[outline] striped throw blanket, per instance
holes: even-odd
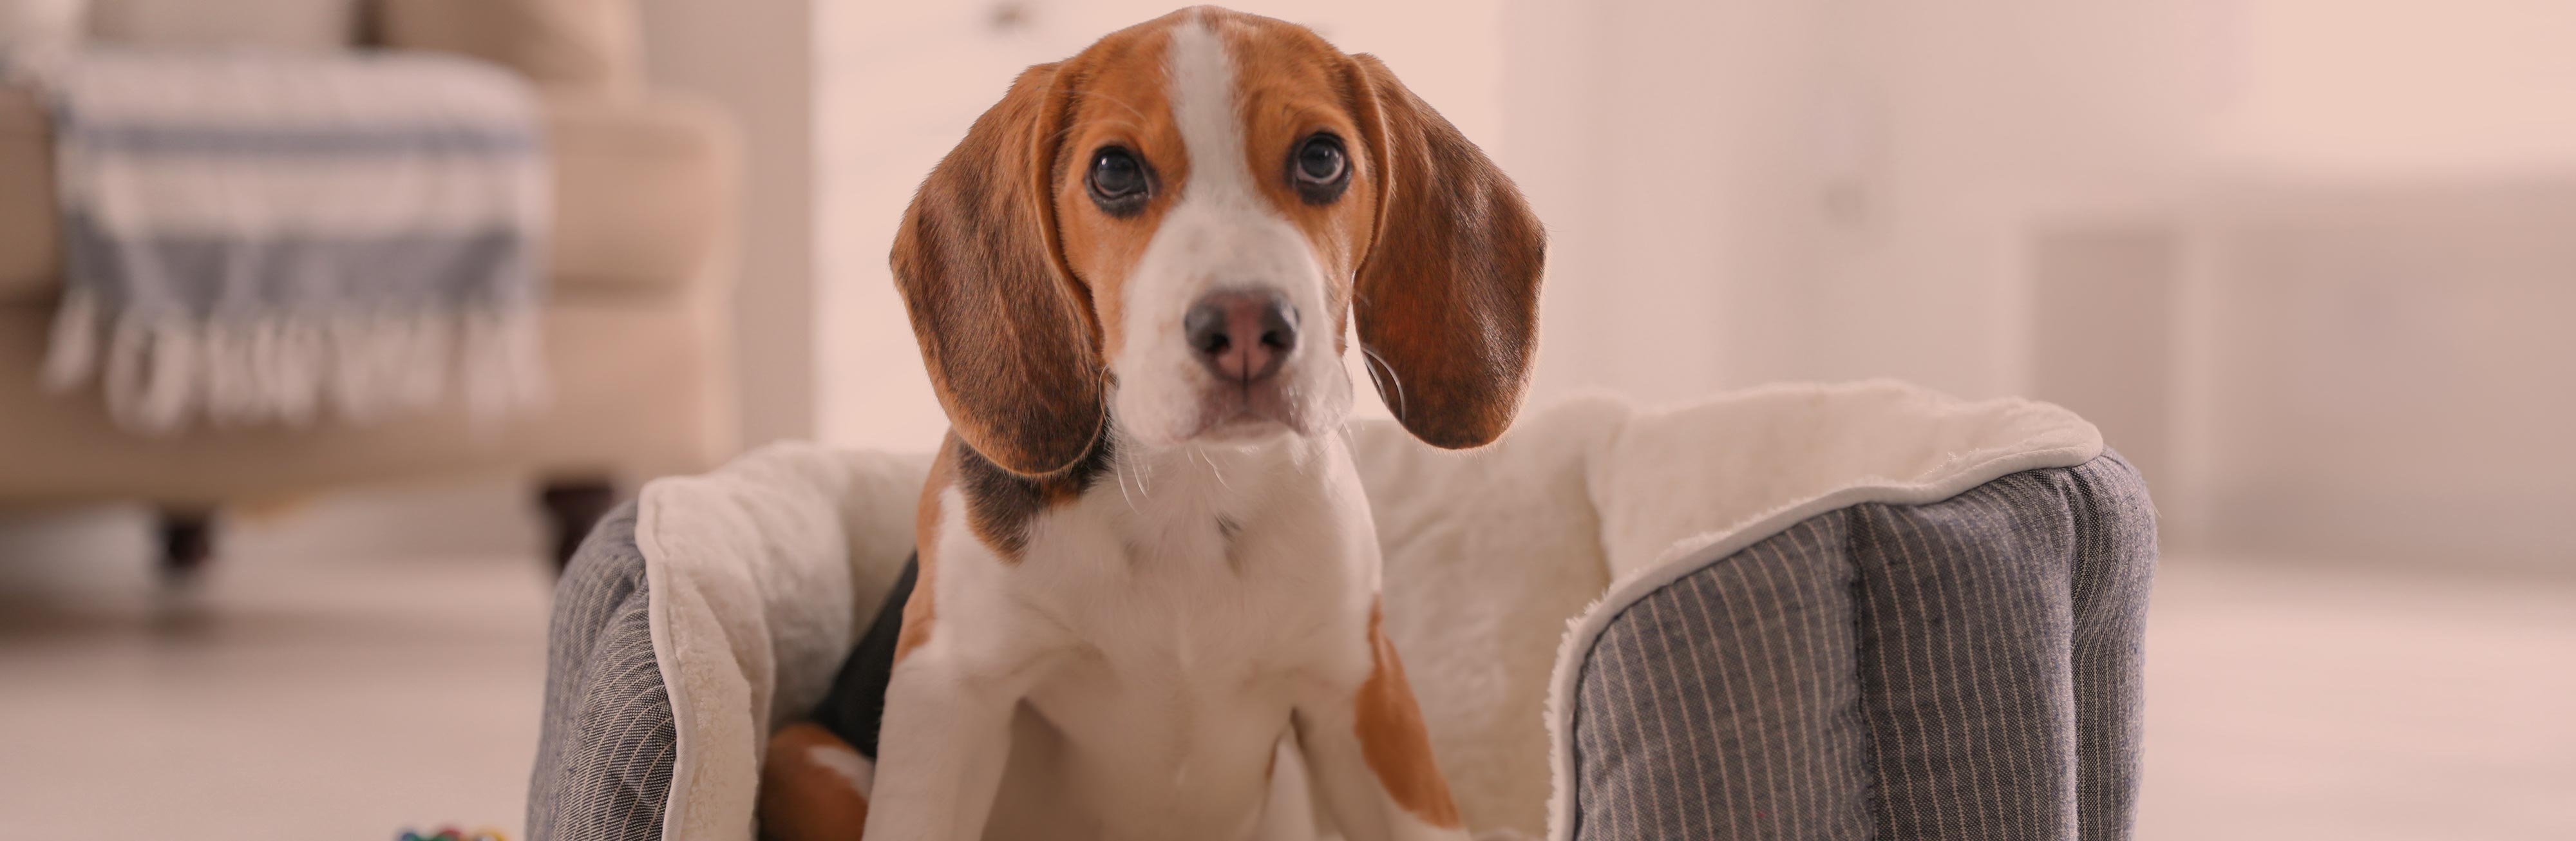
[[[538,317],[543,297],[541,247],[551,206],[537,108],[528,87],[504,71],[461,59],[397,54],[323,56],[96,52],[67,62],[51,80],[65,255],[64,296],[45,365],[47,384],[64,391],[97,381],[116,421],[140,432],[170,432],[200,421],[225,426],[373,420],[460,396],[478,417],[495,417],[544,398]]]

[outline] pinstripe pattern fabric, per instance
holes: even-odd
[[[660,838],[677,746],[672,709],[655,656],[648,623],[645,563],[634,542],[635,506],[630,501],[603,520],[585,540],[557,586],[550,630],[549,670],[540,743],[531,781],[527,825],[532,841],[649,841]]]
[[[1915,506],[1861,505],[1814,517],[1687,575],[1631,606],[1606,628],[1586,657],[1574,696],[1574,830],[1581,839],[1894,838],[2126,839],[2134,803],[2140,697],[2138,645],[2155,549],[2152,510],[2135,470],[2109,453],[2082,466],[2015,473],[1939,503]]]

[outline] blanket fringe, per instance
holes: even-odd
[[[436,406],[455,384],[471,418],[480,424],[545,404],[548,392],[536,308],[474,308],[444,311],[320,314],[276,312],[194,318],[125,313],[110,320],[90,295],[72,292],[61,303],[43,373],[48,388],[69,392],[96,378],[113,420],[130,430],[154,434],[176,433],[198,415],[219,428],[272,424],[307,427],[329,412],[351,423],[367,423]]]

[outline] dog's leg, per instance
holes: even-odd
[[[1018,698],[990,681],[975,681],[951,661],[932,656],[914,656],[897,665],[890,680],[865,838],[895,841],[974,841],[982,836],[1008,758],[1010,717]]]
[[[757,808],[759,836],[764,841],[859,841],[868,813],[867,795],[872,780],[872,764],[831,731],[808,722],[789,726],[771,738],[764,763]]]
[[[1394,649],[1372,624],[1373,668],[1365,680],[1346,695],[1299,704],[1295,711],[1296,735],[1325,808],[1349,841],[1463,841],[1469,837],[1433,754],[1428,735]]]

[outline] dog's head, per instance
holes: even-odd
[[[1442,448],[1477,447],[1500,436],[1517,410],[1534,350],[1543,232],[1512,184],[1478,149],[1370,56],[1344,54],[1302,26],[1203,6],[1114,33],[1067,61],[1028,69],[927,178],[904,218],[892,264],[939,398],[963,442],[1007,470],[1036,477],[1079,462],[1116,421],[1123,439],[1149,447],[1324,433],[1347,417],[1354,389],[1341,363],[1350,318],[1382,398],[1411,433]]]

